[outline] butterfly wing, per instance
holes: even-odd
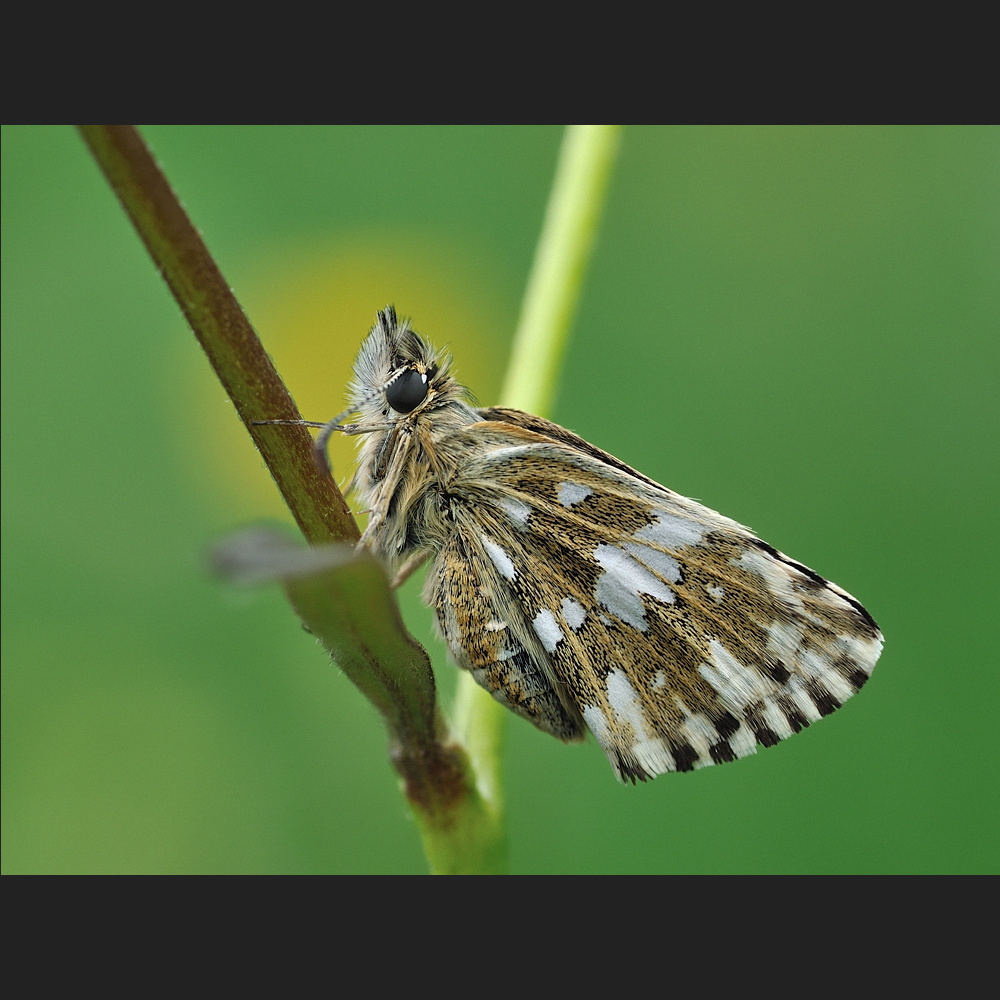
[[[763,542],[739,524],[661,486],[555,424],[516,411],[484,410],[487,419],[458,433],[475,437],[475,447],[460,448],[470,456],[446,487],[453,528],[428,577],[427,594],[454,657],[494,696],[541,728],[565,739],[579,738],[586,725],[623,781],[738,759],[777,742],[836,709],[866,682],[882,648],[882,637],[875,622],[852,596]]]
[[[451,504],[452,527],[446,544],[436,555],[428,573],[423,597],[435,609],[439,629],[457,665],[471,672],[475,680],[505,706],[544,730],[566,741],[583,739],[585,726],[568,690],[559,680],[537,634],[528,626],[519,586],[515,586],[517,573],[507,553],[516,550],[504,513],[477,499],[475,490],[467,495],[466,502]],[[518,552],[522,582],[531,557],[523,550]]]

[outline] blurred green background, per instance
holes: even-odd
[[[648,128],[626,128],[553,417],[667,485],[727,514],[860,597],[886,631],[886,650],[870,684],[836,715],[751,760],[620,787],[595,744],[566,747],[511,716],[504,763],[513,873],[997,872],[997,558],[1000,133],[996,128]],[[172,299],[78,135],[70,127],[4,127],[2,164],[3,584],[3,872],[243,872],[424,873],[418,835],[396,786],[378,717],[299,626],[279,591],[236,592],[206,577],[203,552],[221,534],[259,519],[290,519]],[[458,372],[485,404],[494,403],[562,137],[560,128],[144,127],[143,132],[308,417],[322,421],[341,410],[352,358],[377,309],[390,301],[434,342],[453,345]],[[446,699],[455,681],[412,580],[401,595],[408,626],[430,648]],[[339,475],[349,472],[349,451],[333,455]]]

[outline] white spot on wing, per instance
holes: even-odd
[[[803,648],[800,652],[795,665],[802,673],[808,677],[821,680],[825,678],[828,673],[834,673],[827,657],[816,650]]]
[[[767,627],[768,635],[767,649],[784,662],[791,662],[795,656],[801,644],[804,633],[804,625],[797,623],[786,623],[776,622]]]
[[[763,717],[767,724],[779,738],[784,739],[792,735],[793,731],[785,714],[774,702],[769,699],[765,704],[763,713]]]
[[[721,586],[707,586],[707,591],[712,598],[718,603],[721,603],[724,597],[725,591]]]
[[[653,775],[676,769],[676,764],[664,741],[658,737],[649,735],[645,729],[645,714],[641,702],[624,673],[620,670],[611,672],[608,678],[608,690],[609,700],[617,718],[628,723],[632,728],[634,736],[630,749],[635,759],[646,773]]]
[[[838,637],[833,643],[831,648],[816,648],[804,643],[807,630],[802,624],[790,624],[774,623],[768,627],[768,650],[774,653],[782,662],[795,664],[796,669],[805,676],[820,683],[841,705],[855,693],[850,684],[833,668],[832,661],[838,650],[849,637]]]
[[[793,575],[793,569],[761,550],[754,548],[746,551],[738,558],[731,560],[736,565],[761,577],[765,582],[769,591],[775,596],[783,598],[797,610],[802,611],[804,606],[794,586],[796,581]]]
[[[508,497],[503,497],[499,501],[500,505],[507,514],[511,521],[517,528],[522,529],[526,528],[529,518],[531,508],[527,503]]]
[[[641,740],[634,743],[631,748],[634,755],[647,774],[654,775],[677,769],[676,764],[664,741],[659,737]]]
[[[871,673],[883,647],[883,639],[869,639],[845,634],[837,637],[832,644],[837,652],[847,656],[851,659],[868,674]]]
[[[614,747],[611,728],[606,717],[601,709],[596,706],[583,706],[581,712],[585,722],[600,746],[607,752],[611,752]]]
[[[558,625],[552,612],[547,609],[542,609],[534,619],[532,625],[545,650],[550,653],[554,652],[559,642],[564,639],[564,635]]]
[[[646,631],[645,610],[640,595],[645,594],[666,603],[673,603],[675,598],[672,590],[638,562],[632,555],[612,545],[602,544],[595,547],[594,558],[606,570],[597,581],[595,595],[599,603],[611,613],[638,630]]]
[[[821,718],[821,714],[811,697],[803,687],[804,683],[800,677],[793,675],[786,685],[786,691],[799,708],[803,715],[810,723],[817,721]]]
[[[641,700],[625,674],[622,670],[614,670],[607,676],[607,690],[609,702],[618,719],[628,724],[633,730],[638,739],[643,740],[648,739],[645,728],[646,718]]]
[[[631,542],[627,542],[624,547],[633,557],[661,577],[675,583],[679,582],[681,578],[680,566],[674,558],[668,554],[649,547]]]
[[[501,546],[489,539],[484,533],[479,536],[486,551],[498,572],[508,580],[516,579],[516,573],[511,559]]]
[[[757,749],[756,737],[750,727],[744,721],[738,730],[727,739],[736,757],[744,757],[748,755],[756,753]]]
[[[712,657],[712,664],[703,664],[698,668],[699,672],[718,693],[728,709],[742,713],[750,703],[760,698],[762,694],[761,687],[762,675],[740,663],[719,641],[713,639],[710,643],[710,650]]]
[[[563,506],[568,508],[592,495],[593,491],[592,489],[584,485],[568,482],[564,482],[559,486],[558,497],[559,501]]]
[[[841,705],[849,699],[854,694],[854,690],[851,686],[838,672],[827,665],[827,668],[824,673],[822,679],[822,683],[828,691]]]
[[[706,529],[691,520],[667,513],[659,513],[655,522],[637,531],[634,536],[639,541],[650,542],[665,548],[676,549],[698,544],[703,540]]]
[[[699,712],[691,714],[683,721],[681,728],[689,743],[698,755],[698,763],[705,764],[711,763],[710,747],[719,742],[720,738],[718,732],[704,714]]]
[[[561,605],[562,616],[566,622],[574,632],[579,630],[585,620],[586,616],[585,608],[572,598],[564,598]]]

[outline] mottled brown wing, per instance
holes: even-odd
[[[455,530],[431,570],[426,590],[454,656],[492,694],[541,728],[565,739],[578,738],[581,718],[602,747],[621,781],[737,759],[791,735],[840,706],[867,680],[883,645],[877,625],[853,597],[755,537],[748,529],[637,474],[558,427],[559,437],[543,431],[552,424],[525,416],[534,426],[510,420],[482,422],[464,430],[464,452],[474,455],[445,487]]]

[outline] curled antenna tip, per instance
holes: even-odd
[[[313,456],[317,466],[322,473],[332,476],[332,471],[326,449],[329,440],[334,432],[344,430],[343,421],[354,414],[355,409],[350,409],[338,415],[330,421],[323,425],[313,444]]]

